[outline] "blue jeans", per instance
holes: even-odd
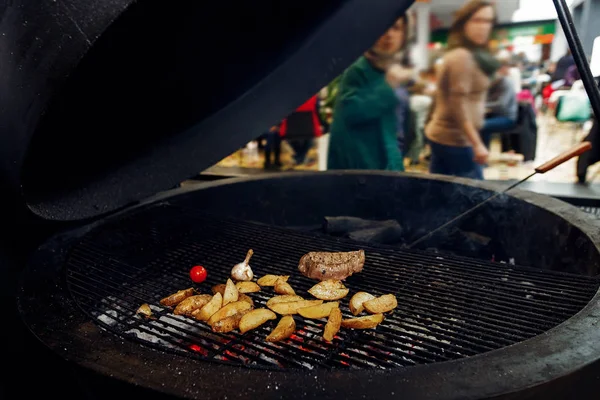
[[[430,173],[454,176],[480,180],[484,180],[482,166],[478,165],[474,160],[474,153],[472,147],[462,147],[448,146],[429,141],[431,149]]]
[[[491,135],[495,133],[501,133],[511,131],[516,128],[516,122],[508,117],[502,116],[492,116],[486,119],[483,127],[480,132],[482,140],[488,149],[490,148],[491,140]]]

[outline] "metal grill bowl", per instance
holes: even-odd
[[[29,326],[42,340],[66,359],[117,378],[179,397],[345,397],[349,396],[460,399],[493,397],[518,392],[525,396],[541,391],[556,399],[572,374],[600,358],[597,323],[598,228],[581,211],[553,199],[522,192],[500,199],[453,231],[432,239],[421,250],[407,251],[399,247],[359,243],[311,232],[325,215],[350,215],[380,219],[395,218],[401,222],[409,240],[490,193],[486,184],[445,178],[435,179],[379,173],[323,173],[209,184],[206,188],[161,198],[103,221],[57,236],[38,251],[30,266],[21,298],[21,310]],[[290,282],[298,292],[304,292],[314,283],[295,271],[301,254],[316,250],[342,251],[364,248],[368,258],[363,272],[346,280],[351,294],[362,289],[376,294],[395,293],[400,305],[375,331],[342,330],[331,345],[321,340],[323,321],[308,321],[298,317],[295,336],[277,345],[263,341],[272,324],[247,334],[213,334],[206,325],[189,318],[175,316],[157,303],[163,296],[192,285],[186,274],[193,263],[208,266],[209,280],[199,288],[208,293],[211,284],[224,282],[232,265],[242,260],[247,248],[254,248],[253,268],[259,276],[268,273],[291,274]],[[151,303],[159,320],[146,321],[134,315],[141,303]],[[259,307],[274,293],[267,290],[251,295]],[[473,234],[490,238],[488,246],[474,246]],[[347,297],[342,302],[342,311],[348,318]],[[417,205],[408,194],[420,200]]]

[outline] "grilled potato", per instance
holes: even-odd
[[[232,331],[238,328],[241,320],[249,311],[243,311],[215,322],[211,327],[214,332],[223,333],[227,333]]]
[[[239,293],[251,293],[258,292],[262,289],[259,285],[254,282],[248,281],[242,281],[244,282],[240,282],[236,283],[236,287]]]
[[[329,301],[342,299],[349,293],[349,289],[345,287],[343,283],[339,280],[325,280],[313,286],[313,287],[307,291],[316,298]]]
[[[194,295],[187,298],[182,301],[176,306],[174,310],[174,314],[179,315],[191,315],[192,312],[203,307],[205,305],[212,299],[213,295],[204,294],[199,295]]]
[[[284,281],[285,283],[289,279],[289,275],[287,276],[270,275],[266,275],[261,278],[257,280],[257,284],[264,287],[269,286],[274,286],[277,280],[280,279]]]
[[[277,318],[276,314],[272,311],[264,308],[261,308],[250,311],[244,315],[239,323],[239,329],[242,334],[250,330],[255,329],[270,320],[273,320]]]
[[[225,291],[223,295],[223,306],[224,306],[230,303],[238,301],[239,296],[239,292],[237,288],[231,279],[228,279],[226,285]]]
[[[219,293],[223,296],[225,292],[226,285],[224,284],[216,284],[218,285],[214,285],[211,290],[213,294]]]
[[[324,300],[299,300],[301,301],[279,303],[269,306],[268,307],[275,312],[282,315],[290,315],[298,313],[299,309],[318,305],[322,304]]]
[[[242,301],[236,301],[223,306],[223,307],[211,316],[208,320],[208,324],[212,326],[217,322],[223,319],[245,311],[248,311],[252,309],[252,306],[246,302]]]
[[[208,303],[201,308],[196,310],[192,312],[191,316],[201,321],[206,321],[222,307],[222,301],[223,297],[220,293],[216,293]]]
[[[327,341],[331,342],[339,330],[341,326],[342,316],[341,312],[339,308],[333,308],[330,314],[327,322],[324,329],[323,338]]]
[[[155,319],[153,316],[152,311],[149,305],[147,304],[142,304],[138,309],[136,312],[136,314],[138,314],[148,319]]]
[[[396,308],[398,304],[396,297],[392,294],[387,294],[371,300],[367,301],[363,303],[364,308],[371,314],[379,314],[383,313],[388,312]]]
[[[374,314],[367,316],[342,320],[341,322],[341,326],[346,328],[357,329],[369,329],[374,328],[382,322],[384,318],[383,314]]]
[[[181,290],[167,297],[160,300],[160,304],[164,306],[175,306],[185,299],[193,295],[196,289],[192,288],[189,288],[187,289]]]
[[[267,301],[266,305],[270,308],[274,305],[280,303],[290,302],[301,301],[305,299],[300,296],[294,295],[279,295],[281,296],[277,296],[273,297]]]
[[[357,292],[351,299],[349,303],[349,308],[353,315],[357,315],[361,313],[364,309],[363,302],[371,300],[377,298],[369,293],[363,292]]]
[[[331,302],[313,306],[299,309],[297,313],[306,318],[311,319],[315,319],[326,318],[330,316],[331,311],[335,308],[339,308],[339,302]]]
[[[252,299],[249,296],[245,295],[247,294],[239,293],[238,301],[243,301],[248,303],[253,307],[254,307],[254,303]]]
[[[296,326],[293,317],[289,316],[285,316],[281,318],[278,324],[273,330],[266,338],[266,342],[275,342],[283,340],[288,338],[294,333]]]
[[[287,282],[280,279],[278,279],[275,284],[274,286],[274,290],[277,294],[284,295],[294,295],[296,294],[294,290]]]

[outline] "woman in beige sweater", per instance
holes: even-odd
[[[486,164],[489,154],[479,134],[484,122],[486,96],[491,80],[500,65],[488,49],[491,33],[496,20],[496,13],[492,2],[477,0],[470,0],[458,11],[450,31],[449,44],[449,51],[445,54],[441,68],[438,74],[438,88],[435,101],[435,109],[425,131],[431,147],[430,173],[458,176],[475,179],[483,179],[482,165]]]

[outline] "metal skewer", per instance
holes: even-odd
[[[493,200],[522,184],[537,174],[544,174],[563,164],[571,159],[591,150],[592,146],[590,142],[584,142],[563,153],[551,160],[536,168],[534,172],[525,178],[504,189],[504,190],[493,195],[444,224],[428,233],[412,243],[408,245],[409,249],[419,244],[433,236],[435,234],[451,226]]]

